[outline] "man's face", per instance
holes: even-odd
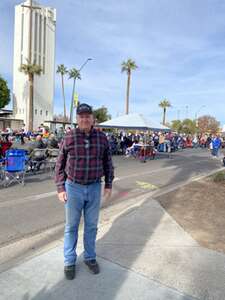
[[[94,124],[94,119],[92,114],[84,113],[80,114],[77,115],[77,120],[78,126],[80,130],[87,131],[87,132],[91,130],[91,128]]]

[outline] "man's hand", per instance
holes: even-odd
[[[65,191],[61,192],[59,192],[58,195],[59,200],[64,203],[66,203],[67,199],[67,195]]]
[[[106,188],[104,190],[104,197],[107,201],[111,196],[112,192],[112,189]]]

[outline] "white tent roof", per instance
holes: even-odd
[[[155,130],[166,131],[170,131],[170,129],[169,128],[162,125],[153,121],[146,119],[143,115],[139,114],[135,113],[137,114],[130,114],[117,117],[102,123],[98,124],[98,127],[107,128],[115,128],[130,129],[149,130],[147,129]]]

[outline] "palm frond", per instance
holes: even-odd
[[[80,71],[78,69],[74,68],[73,68],[68,71],[69,77],[69,79],[74,78],[72,79],[77,79],[81,80],[81,78]]]
[[[20,71],[25,73],[26,75],[29,74],[36,75],[40,75],[42,71],[42,68],[38,65],[34,63],[35,64],[31,64],[27,63],[29,64],[21,64],[20,68],[19,69]]]
[[[62,75],[66,75],[64,74],[68,73],[68,71],[64,64],[61,64],[57,66],[57,68],[56,73],[60,73]]]
[[[125,72],[129,73],[133,70],[136,70],[138,67],[135,62],[134,60],[130,59],[126,60],[128,61],[123,61],[121,65],[121,72]]]
[[[170,102],[166,99],[162,100],[159,104],[159,106],[163,108],[167,108],[172,106]]]

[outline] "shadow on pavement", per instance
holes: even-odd
[[[202,274],[199,274],[198,264],[202,265],[201,272],[206,273],[213,269],[212,260],[205,260],[206,256],[202,257],[198,249],[198,245],[192,244],[192,240],[185,236],[186,245],[182,239],[183,233],[182,229],[178,230],[178,235],[174,228],[174,224],[157,202],[149,199],[138,207],[129,209],[118,217],[109,227],[107,232],[97,241],[97,252],[102,269],[101,273],[96,276],[88,274],[80,256],[78,263],[77,277],[73,282],[64,281],[63,276],[62,253],[57,253],[56,261],[54,260],[55,256],[48,253],[45,262],[40,258],[40,269],[33,269],[36,273],[35,278],[27,278],[34,287],[28,287],[29,292],[23,294],[22,300],[59,299],[93,300],[134,299],[158,299],[162,300],[173,299],[185,300],[192,299],[166,287],[171,286],[190,291],[197,288],[201,299],[215,299],[222,300],[220,292],[220,285],[211,278],[209,283]],[[182,168],[182,162],[173,160],[173,165],[181,167],[168,184],[189,179],[193,174]],[[202,164],[196,164],[195,173],[199,171],[208,171],[209,165],[215,168],[220,164],[214,161],[204,165],[205,158]],[[212,295],[210,289],[218,287],[218,295]],[[194,156],[189,156],[190,162],[199,158]],[[171,165],[171,160],[165,161],[165,166]],[[43,273],[43,262],[46,263],[46,269]],[[176,240],[180,237],[180,245]],[[37,292],[31,293],[32,288]],[[175,241],[173,233],[177,235]],[[161,281],[164,285],[156,283]],[[191,265],[186,265],[187,261]]]
[[[56,253],[48,253],[45,258],[39,258],[40,262],[42,266],[38,266],[38,258],[37,258],[34,278],[28,278],[34,283],[33,292],[29,286],[29,292],[23,294],[22,300],[66,299],[87,300],[97,300],[130,299],[157,300],[155,299],[166,300],[170,299],[177,300],[189,300],[194,298],[185,296],[163,284],[160,284],[157,275],[161,274],[164,267],[164,261],[157,254],[156,242],[156,232],[163,217],[164,219],[164,211],[160,209],[155,201],[147,200],[141,206],[130,209],[115,219],[106,232],[101,232],[101,227],[99,231],[102,236],[97,242],[97,248],[98,258],[101,268],[101,272],[98,276],[89,274],[85,266],[82,261],[82,256],[79,256],[77,267],[77,275],[74,281],[67,281],[63,279],[63,264],[62,249]],[[155,259],[157,263],[150,265],[149,255],[151,256],[156,255]],[[46,271],[43,272],[43,263],[50,259],[49,263],[46,267]],[[151,276],[154,272],[155,276]]]

